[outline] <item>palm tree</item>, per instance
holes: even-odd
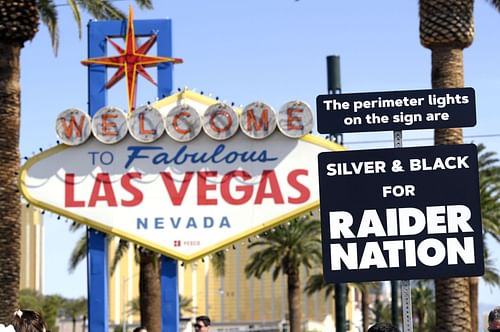
[[[485,266],[485,274],[482,279],[487,283],[493,286],[500,286],[500,278],[493,262],[489,254],[486,239],[489,235],[500,242],[500,167],[498,159],[495,152],[487,151],[483,144],[478,144],[478,151],[479,187],[480,192],[481,208],[481,214],[483,226],[483,242]],[[478,327],[478,299],[479,277],[471,277],[469,290],[470,298],[472,326],[473,331],[476,331]]]
[[[85,320],[87,316],[87,299],[83,297],[76,299],[72,299],[66,300],[63,304],[64,309],[66,316],[71,317],[72,321],[72,332],[76,332],[76,324],[78,317],[82,317],[85,326]]]
[[[53,49],[57,54],[58,42],[58,18],[55,0],[34,0],[10,1],[2,0],[0,4],[0,129],[0,166],[2,164],[0,198],[0,235],[0,267],[0,293],[2,297],[0,304],[0,323],[7,323],[12,313],[18,308],[19,288],[20,238],[20,198],[17,188],[17,176],[20,163],[19,152],[20,96],[20,52],[26,42],[32,40],[38,31],[39,20],[47,26],[51,36]],[[68,0],[81,35],[81,28],[80,9],[87,11],[94,17],[99,19],[124,18],[124,14],[111,4],[111,0]],[[136,0],[140,7],[152,9],[151,0]]]
[[[377,296],[375,301],[370,309],[371,313],[372,313],[372,317],[370,325],[377,323],[387,323],[391,322],[392,318],[392,310],[391,305],[392,304],[387,301],[381,301],[380,296]]]
[[[375,289],[380,286],[374,282],[367,283],[347,283],[347,290],[354,288],[358,289],[361,293],[362,321],[363,331],[367,331],[369,324],[369,289]],[[316,292],[323,290],[325,291],[325,298],[331,295],[335,297],[335,284],[331,283],[324,282],[323,273],[310,275],[308,279],[305,288],[305,292],[310,295]]]
[[[301,331],[300,280],[300,267],[304,266],[308,269],[312,268],[313,264],[320,262],[321,256],[320,225],[319,220],[306,216],[291,219],[288,224],[281,225],[261,235],[258,240],[249,244],[248,248],[257,248],[261,250],[251,253],[249,261],[245,267],[245,273],[248,278],[252,276],[259,278],[267,271],[272,270],[273,279],[276,280],[281,273],[286,274],[287,278],[289,321],[291,332],[297,332]]]
[[[419,5],[420,27],[420,40],[422,45],[431,50],[432,66],[432,88],[451,88],[464,86],[463,49],[471,45],[474,35],[473,12],[473,0],[420,0]],[[471,316],[469,298],[469,278],[454,278],[450,279],[435,280],[436,300],[436,312],[437,330],[442,331],[460,330],[466,332],[471,330]],[[435,129],[435,144],[461,144],[463,140],[462,128]],[[490,0],[498,8],[500,8],[500,0]]]
[[[413,321],[416,322],[416,332],[430,332],[435,330],[434,326],[436,321],[433,321],[434,301],[434,295],[432,289],[428,287],[425,281],[419,280],[416,285],[416,286],[411,289],[412,295],[412,301]]]
[[[134,245],[135,259],[136,263],[139,264],[139,304],[141,321],[141,325],[145,326],[148,330],[157,331],[161,330],[161,292],[160,271],[159,267],[160,263],[160,255],[137,245]],[[86,256],[87,240],[85,232],[74,248],[70,257],[69,270],[73,271],[76,267]],[[113,274],[120,260],[129,248],[131,243],[125,240],[120,239],[115,250],[111,266],[111,274]],[[77,230],[81,225],[77,224],[72,224],[70,230]]]

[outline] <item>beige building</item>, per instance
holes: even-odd
[[[43,241],[44,237],[43,226],[43,216],[38,208],[22,206],[21,217],[21,265],[20,288],[23,289],[27,288],[42,292],[43,287],[44,263]]]
[[[286,278],[280,275],[276,281],[272,280],[271,273],[267,273],[260,279],[253,278],[247,279],[244,273],[244,268],[249,258],[250,254],[245,242],[226,250],[226,274],[222,277],[215,274],[209,258],[186,264],[179,264],[178,268],[179,286],[179,294],[192,300],[192,304],[189,310],[181,313],[182,317],[192,319],[198,315],[206,314],[212,319],[216,331],[280,330],[288,318]],[[109,288],[110,294],[110,321],[116,325],[123,325],[125,318],[127,327],[138,324],[139,316],[130,314],[128,303],[138,296],[138,268],[134,261],[134,253],[131,249],[121,261],[116,271],[110,278]],[[308,331],[334,331],[334,302],[332,296],[326,297],[322,292],[311,296],[302,295],[302,303],[303,321]],[[346,319],[352,322],[357,320],[354,314],[355,310],[354,299],[356,295],[352,289],[349,293]],[[305,269],[301,275],[301,281],[304,287],[307,277]],[[114,251],[115,242],[109,249],[110,254]]]
[[[250,256],[246,241],[226,249],[226,274],[222,277],[216,276],[209,257],[195,262],[178,265],[179,289],[180,295],[191,300],[191,308],[181,313],[182,318],[193,319],[198,315],[207,314],[213,320],[216,331],[276,330],[282,328],[288,318],[286,278],[280,275],[276,281],[272,280],[271,273],[267,273],[260,279],[253,278],[247,279],[244,273],[244,268]],[[122,326],[125,324],[129,330],[139,323],[139,315],[132,313],[130,303],[138,297],[139,272],[133,248],[126,253],[109,279],[109,316],[111,324]],[[38,208],[22,206],[21,276],[21,289],[26,288],[42,291],[44,258],[43,243],[43,216]],[[303,321],[308,331],[334,331],[334,302],[331,296],[326,297],[323,292],[310,296],[302,295],[302,303]],[[359,302],[354,300],[357,296],[356,291],[350,289],[346,317],[351,322],[359,320]],[[114,239],[109,245],[109,260],[110,266],[113,253],[118,240]],[[301,282],[305,287],[307,276],[304,269],[301,276]]]

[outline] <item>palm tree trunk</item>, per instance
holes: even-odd
[[[452,331],[471,331],[470,307],[469,296],[469,284],[467,278],[453,278],[451,279],[445,279],[435,280],[436,292],[436,331],[441,331],[445,332]]]
[[[0,175],[0,279],[0,323],[7,324],[18,307],[20,276],[19,268],[20,264],[20,201],[17,183],[17,176],[19,165],[19,134],[20,112],[20,68],[19,63],[21,46],[0,41],[0,89],[1,93],[0,98],[0,164],[2,168]]]
[[[477,331],[479,330],[478,323],[478,294],[479,278],[477,277],[469,277],[469,294],[470,298],[471,316],[471,323],[472,331]]]
[[[141,249],[140,266],[140,278],[139,282],[140,292],[140,301],[141,323],[150,332],[161,332],[161,293],[160,280],[159,263],[157,255],[149,250]]]
[[[298,269],[291,269],[287,274],[288,298],[289,318],[290,328],[290,332],[301,332],[301,321],[300,282],[299,272]]]
[[[443,280],[435,280],[436,298],[436,331],[452,331],[471,332],[469,289],[469,282],[467,278],[454,278]],[[432,88],[455,88],[464,86],[463,51],[461,47],[447,46],[437,46],[432,48]],[[463,143],[463,134],[461,128],[451,128],[447,129],[435,129],[435,145],[444,144],[459,144]]]
[[[368,290],[363,290],[362,293],[361,303],[362,307],[362,318],[363,332],[366,332],[368,329],[369,321],[368,323],[369,315],[369,294]]]
[[[432,49],[432,88],[455,88],[464,86],[463,51],[462,49],[443,46],[441,47],[436,47]],[[434,141],[436,145],[445,144],[463,144],[463,132],[461,128],[446,128],[444,129],[436,129]]]

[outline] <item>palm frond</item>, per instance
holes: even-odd
[[[81,8],[88,12],[90,15],[99,20],[116,19],[124,19],[126,16],[121,10],[116,7],[108,0],[82,0],[78,2]]]
[[[486,151],[486,147],[482,144],[478,144],[478,158],[480,187],[481,213],[483,224],[483,232],[490,235],[498,241],[500,241],[500,164],[495,152],[491,151]]]
[[[58,13],[54,1],[50,0],[39,0],[37,4],[38,10],[40,14],[40,18],[43,24],[47,26],[50,35],[52,48],[56,56],[58,52],[59,42]]]
[[[87,252],[87,234],[85,231],[77,242],[71,254],[69,264],[68,270],[69,272],[73,272],[81,261],[82,261],[86,258]]]
[[[216,276],[220,277],[225,275],[225,264],[226,258],[225,251],[221,250],[212,255],[211,256],[211,261],[213,268],[214,266],[214,271]]]
[[[495,260],[491,256],[490,251],[486,244],[486,242],[483,249],[484,255],[484,261],[485,271],[483,276],[483,280],[488,286],[493,287],[500,287],[500,277],[498,273],[498,269],[496,268],[496,264]]]
[[[499,12],[500,10],[500,0],[490,0],[490,2]]]
[[[130,243],[126,240],[120,239],[117,246],[116,247],[113,258],[111,266],[111,275],[113,275],[115,271],[118,264],[122,258],[124,254],[128,251]]]
[[[84,228],[84,225],[76,222],[74,221],[70,223],[69,229],[72,233],[73,232],[82,228],[83,226]]]
[[[322,290],[325,290],[325,298],[329,297],[329,296],[334,294],[335,286],[336,285],[331,283],[329,284],[325,283],[324,279],[322,274],[314,274],[309,277],[306,283],[304,290],[308,295],[311,295]]]
[[[138,4],[139,8],[144,9],[153,9],[153,5],[151,0],[136,0],[135,2]]]
[[[73,16],[77,24],[78,28],[78,33],[80,40],[82,35],[81,19],[80,12],[78,4],[79,3],[75,0],[68,0],[68,3],[70,7],[73,14]]]
[[[300,266],[304,266],[306,270],[310,269],[313,265],[321,260],[320,222],[307,216],[293,218],[286,224],[274,228],[259,235],[259,239],[249,244],[249,248],[258,248],[259,250],[251,254],[250,259],[245,268],[245,273],[248,278],[252,276],[259,278],[266,272],[272,270],[272,275],[274,280],[282,273],[290,275],[296,273]]]

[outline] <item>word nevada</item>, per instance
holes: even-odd
[[[239,129],[247,136],[254,139],[262,139],[271,135],[277,127],[286,136],[292,138],[299,138],[311,132],[313,124],[312,111],[306,103],[299,101],[291,101],[283,105],[277,113],[267,104],[257,101],[251,103],[238,112],[227,104],[219,102],[209,106],[205,110],[200,110],[188,104],[180,104],[167,111],[161,111],[150,105],[139,107],[128,114],[120,108],[109,106],[103,107],[94,114],[92,118],[84,112],[74,108],[68,109],[59,114],[56,121],[56,131],[58,136],[63,143],[73,146],[82,144],[93,134],[97,140],[105,144],[113,144],[119,142],[129,133],[136,140],[142,143],[150,143],[156,141],[165,133],[174,140],[178,142],[186,142],[194,140],[202,130],[211,138],[215,140],[227,140],[236,134]]]

